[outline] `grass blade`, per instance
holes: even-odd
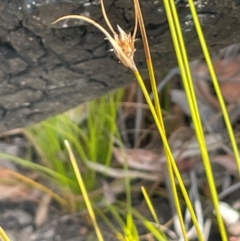
[[[169,0],[164,0],[165,5],[168,19],[171,32],[173,39],[174,45],[178,60],[182,76],[185,89],[187,95],[188,101],[192,115],[196,133],[199,143],[202,155],[204,165],[210,189],[212,196],[213,202],[216,212],[219,227],[221,231],[222,240],[226,241],[227,239],[226,231],[224,225],[223,220],[220,214],[219,208],[219,204],[215,182],[209,157],[205,140],[203,129],[201,122],[200,116],[195,93],[191,76],[190,68],[185,46],[177,13],[175,4],[173,0],[167,1]],[[204,240],[204,237],[202,235],[201,240]]]
[[[0,225],[0,238],[4,240],[2,241],[10,241],[10,240],[7,235],[6,233]]]
[[[239,173],[240,175],[240,156],[236,140],[227,109],[222,95],[218,80],[215,71],[207,46],[202,28],[196,10],[193,0],[189,0],[189,4],[193,18],[198,35],[200,42],[209,70],[218,99],[222,110],[224,119],[227,127],[228,132],[231,142],[236,160],[238,168]]]
[[[82,192],[86,206],[93,224],[95,231],[99,241],[104,241],[104,240],[99,227],[97,223],[96,219],[91,203],[86,189],[77,163],[70,146],[68,141],[66,139],[64,142],[67,149],[68,150],[71,162],[74,169],[75,174],[77,178],[79,186]]]
[[[155,223],[157,223],[159,227],[161,226],[158,218],[152,203],[150,199],[148,194],[147,193],[146,189],[142,186],[141,188],[146,202],[151,213],[154,219]],[[167,240],[167,239],[164,233],[158,233],[161,234],[161,239],[166,240]],[[147,225],[150,230],[152,225],[149,223],[145,223],[145,225]]]
[[[11,170],[7,170],[6,168],[5,173],[11,174],[9,175],[13,176],[16,179],[20,180],[20,181],[38,189],[39,190],[47,194],[54,199],[61,205],[65,208],[70,209],[67,207],[69,207],[66,201],[60,196],[52,191],[52,190],[37,182],[32,179],[25,176],[21,174]]]

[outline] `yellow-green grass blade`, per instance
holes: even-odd
[[[135,241],[138,241],[139,239],[139,237],[137,229],[133,220],[132,209],[131,210],[132,204],[131,187],[130,177],[126,177],[125,180],[126,191],[127,205],[127,211],[126,220],[125,233],[127,238],[131,240],[134,238]],[[127,172],[128,171],[128,167],[126,162],[125,161],[124,168]]]
[[[117,222],[121,228],[123,232],[125,229],[125,227],[126,225],[123,219],[120,215],[119,211],[116,209],[118,208],[112,205],[108,205],[107,207],[108,209],[114,217]]]
[[[133,219],[132,212],[128,207],[127,211],[128,209],[127,218],[127,224],[125,228],[125,231],[126,239],[130,241],[132,240],[137,241],[139,241],[139,236],[137,228],[135,223]]]
[[[153,236],[155,236],[158,241],[166,241],[168,240],[164,232],[166,229],[165,227],[160,225],[157,223],[152,222],[147,219],[147,218],[134,208],[132,208],[132,212],[135,218],[135,223],[137,222],[141,222],[145,227],[145,228],[149,230]],[[119,205],[118,210],[119,208],[118,213],[120,213],[124,214],[124,209],[126,205],[125,203],[119,201],[118,203]],[[141,237],[140,236],[140,240],[146,240]],[[153,208],[154,210],[154,207]]]
[[[175,24],[177,29],[176,31],[176,35],[178,34],[174,40],[175,44],[181,51],[177,51],[178,59],[180,63],[180,67],[183,77],[185,88],[187,94],[188,100],[192,114],[193,119],[195,126],[197,136],[199,141],[203,159],[204,164],[208,180],[211,192],[213,197],[213,201],[216,211],[220,228],[224,227],[223,221],[221,216],[218,212],[219,208],[219,204],[217,194],[215,183],[213,175],[205,141],[199,113],[197,106],[196,98],[194,92],[193,85],[191,80],[190,69],[187,58],[187,56],[183,39],[181,32],[180,25],[178,19],[177,13],[174,2],[171,0],[171,9],[175,20]],[[225,237],[226,239],[226,235],[223,235],[223,241]],[[185,56],[181,56],[182,53]]]
[[[140,74],[137,70],[134,73],[142,90],[145,97],[148,105],[158,129],[162,139],[164,145],[167,158],[168,162],[167,163],[169,168],[168,168],[170,179],[173,184],[172,186],[173,190],[173,196],[174,198],[177,211],[183,231],[183,235],[184,235],[186,239],[186,232],[182,215],[181,210],[180,202],[179,201],[177,192],[176,187],[174,184],[174,180],[173,171],[176,176],[177,179],[187,206],[191,214],[192,219],[200,240],[204,240],[202,232],[199,225],[190,199],[183,182],[182,178],[175,161],[171,150],[166,136],[164,131],[163,131],[159,121],[154,107],[151,100],[144,83]]]
[[[104,211],[102,209],[98,208],[95,207],[95,211],[101,218],[112,232],[115,233],[116,237],[122,237],[119,239],[123,240],[124,238],[124,237],[117,228],[115,224],[111,221],[113,220],[109,220],[104,213]],[[118,220],[120,218],[120,221],[122,225],[121,226],[121,227],[124,231],[124,223],[122,219],[118,216],[117,217]],[[113,212],[111,212],[111,209],[114,209],[114,206],[112,206],[110,210],[111,214],[115,217]],[[106,209],[110,207],[112,205],[108,205]],[[116,210],[117,215],[118,215],[117,211]]]
[[[160,223],[156,213],[155,208],[154,208],[149,196],[147,193],[146,189],[142,186],[141,189],[144,196],[145,200],[152,215],[154,219],[155,223],[157,223],[159,226],[160,228]],[[162,237],[160,237],[164,240],[168,240],[167,239],[164,233],[162,233]]]
[[[113,95],[109,95],[108,97],[109,103],[109,117],[111,117],[111,118],[108,119],[109,123],[109,132],[114,134],[118,132],[117,121],[116,119],[118,110],[120,108],[118,108],[125,92],[122,88],[121,90],[118,90],[115,99]],[[107,152],[105,160],[106,160],[105,164],[106,166],[110,166],[113,149],[113,138],[110,138],[109,141],[109,145],[108,152]],[[113,121],[113,117],[115,117]]]
[[[158,241],[168,241],[168,240],[164,233],[159,231],[152,223],[147,220],[143,220],[143,222],[146,228],[150,231],[152,235],[156,237]]]
[[[160,223],[154,208],[148,194],[147,193],[146,189],[142,186],[141,189],[145,200],[151,213],[153,217],[155,222],[160,225]]]
[[[126,217],[126,225],[122,225],[123,230],[125,234],[126,240],[131,240],[138,241],[139,239],[139,237],[137,229],[133,219],[132,210],[132,204],[131,185],[131,181],[129,177],[125,177],[125,181],[126,197],[127,212]],[[127,173],[128,171],[128,166],[127,161],[124,161],[124,169]],[[126,157],[125,149],[124,149],[123,145],[120,145],[121,150],[123,155],[124,156]]]
[[[148,40],[145,29],[145,25],[143,19],[141,11],[141,6],[140,8],[139,0],[134,0],[135,9],[135,13],[136,15],[138,20],[141,33],[144,47],[145,55],[148,68],[149,75],[152,89],[153,93],[155,108],[160,121],[161,121],[161,125],[163,126],[163,122],[161,116],[160,102],[158,94],[157,88],[154,71],[152,62],[151,55],[149,47]]]
[[[221,107],[229,135],[233,149],[237,164],[239,173],[240,175],[240,156],[236,140],[234,133],[229,116],[223,97],[221,91],[217,77],[215,71],[207,46],[202,28],[196,10],[193,0],[189,0],[189,4],[193,18],[198,35],[203,51],[209,70],[218,99]]]
[[[117,231],[115,232],[117,237],[120,241],[126,241],[130,240],[137,241],[139,240],[139,237],[136,226],[133,220],[132,215],[132,210],[128,207],[128,203],[127,206],[127,215],[124,211],[124,216],[127,216],[127,222],[125,222],[120,214],[123,209],[119,210],[119,208],[115,206],[109,205],[107,207],[115,219],[117,221],[123,232]],[[130,220],[128,220],[130,218],[132,219]],[[130,212],[129,211],[130,209]],[[130,216],[129,215],[130,213]]]
[[[7,235],[6,233],[0,225],[0,238],[4,241],[10,241],[10,240]]]
[[[185,66],[187,75],[188,81],[185,81],[185,88],[187,95],[193,119],[195,125],[195,129],[199,143],[202,155],[204,165],[212,197],[213,202],[215,209],[219,227],[221,234],[223,240],[227,240],[227,236],[225,226],[220,212],[218,196],[217,192],[213,173],[205,139],[203,129],[201,122],[199,110],[197,106],[197,102],[192,80],[191,75],[189,63],[182,34],[180,25],[175,5],[173,1],[171,0],[172,11],[175,21],[175,23],[180,44],[180,48],[182,51],[183,61],[182,72]]]
[[[184,42],[178,17],[174,1],[170,0],[170,5],[168,0],[164,0],[165,5],[167,14],[171,32],[179,64],[183,80],[184,85],[188,100],[193,120],[195,127],[196,134],[198,139],[201,151],[207,177],[212,196],[213,201],[216,212],[218,223],[222,236],[222,240],[227,240],[226,232],[222,218],[219,211],[219,204],[217,192],[213,174],[204,136],[203,129],[198,108],[195,94],[191,77],[189,62],[188,60]]]
[[[163,139],[167,136],[165,131],[164,124],[160,107],[160,102],[157,89],[155,77],[151,57],[149,46],[142,15],[140,6],[138,0],[135,0],[134,3],[135,9],[139,24],[143,41],[146,60],[148,67],[149,75],[151,83],[154,99],[156,114],[158,118],[154,120],[158,122],[159,129],[160,128],[161,129],[160,133]],[[186,239],[186,232],[183,219],[180,205],[178,195],[175,184],[175,182],[170,159],[172,158],[172,162],[174,162],[174,160],[172,156],[172,152],[169,157],[168,152],[164,151],[167,153],[167,157],[168,161],[167,163],[171,184],[173,191],[173,195],[176,207],[183,233]],[[138,79],[139,74],[137,70],[135,74],[137,78],[148,104],[151,102],[152,103],[150,99],[148,94],[143,89],[146,87],[139,77]],[[165,145],[166,143],[171,153],[168,143],[167,140],[164,144],[164,150],[165,148],[166,149]],[[181,184],[181,179],[178,181],[180,182],[182,187],[184,187],[183,181]],[[191,202],[186,202],[190,205],[191,205]]]
[[[103,237],[97,222],[88,194],[82,177],[77,162],[69,144],[69,143],[66,139],[64,142],[67,149],[69,153],[70,158],[74,171],[78,181],[79,186],[82,192],[86,206],[90,216],[92,222],[97,236],[99,241],[104,241]]]

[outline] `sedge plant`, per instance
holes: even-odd
[[[122,30],[120,26],[117,26],[119,34],[115,32],[108,19],[106,13],[103,2],[103,0],[101,0],[101,6],[104,18],[113,36],[105,29],[95,21],[84,16],[74,15],[68,15],[60,18],[53,23],[54,24],[62,20],[71,19],[78,19],[83,20],[93,25],[99,29],[104,34],[111,44],[114,52],[118,58],[124,65],[132,70],[141,88],[151,112],[160,134],[163,142],[165,151],[167,158],[168,169],[172,187],[174,199],[182,230],[183,234],[185,240],[187,240],[187,235],[183,220],[182,213],[177,192],[175,183],[174,176],[176,176],[188,208],[191,214],[193,222],[196,228],[200,240],[204,240],[202,232],[198,224],[194,210],[189,197],[186,190],[180,173],[178,169],[171,150],[167,139],[160,106],[160,103],[157,90],[153,67],[145,29],[140,6],[138,0],[134,0],[134,5],[136,17],[135,18],[135,26],[134,30],[133,35],[127,34]],[[134,45],[137,26],[139,24],[144,45],[144,47],[149,73],[154,99],[154,104],[151,100],[145,84],[137,67],[134,60],[134,55],[135,49]]]
[[[75,195],[80,195],[77,199],[81,197],[81,192],[78,187],[73,169],[66,160],[67,156],[64,147],[61,145],[66,138],[70,143],[77,159],[82,161],[80,165],[85,165],[83,176],[84,181],[86,181],[86,187],[89,193],[99,187],[95,176],[95,172],[87,168],[87,162],[90,160],[94,162],[100,162],[106,166],[110,165],[113,149],[113,139],[108,136],[114,136],[117,132],[117,122],[116,122],[118,106],[123,95],[123,90],[120,90],[115,93],[112,93],[97,100],[87,103],[81,111],[80,115],[85,117],[80,123],[76,123],[71,120],[68,113],[53,118],[47,121],[28,129],[32,138],[35,149],[41,149],[40,156],[42,160],[47,159],[48,163],[47,167],[59,173],[63,176],[70,178],[75,184],[59,181],[59,185],[66,188]]]
[[[74,15],[70,15],[59,18],[56,22],[72,18],[75,19],[80,19],[92,24],[100,30],[107,38],[113,47],[114,52],[118,58],[124,65],[132,70],[142,90],[150,109],[162,139],[167,158],[168,170],[172,188],[175,203],[185,241],[187,239],[187,235],[182,217],[180,204],[174,180],[176,177],[188,208],[200,240],[204,240],[202,232],[198,224],[194,210],[187,192],[182,180],[181,175],[177,167],[167,139],[163,120],[160,105],[152,61],[142,15],[140,6],[138,0],[134,0],[135,16],[135,26],[133,35],[125,33],[120,26],[117,26],[118,30],[118,35],[114,30],[109,21],[104,7],[103,0],[101,0],[101,6],[103,15],[112,35],[100,25],[93,20],[83,16]],[[216,187],[205,140],[204,133],[194,88],[187,55],[184,42],[174,1],[165,0],[164,2],[175,49],[180,68],[183,81],[191,111],[197,137],[199,142],[206,173],[215,209],[219,227],[221,234],[223,240],[227,240],[227,236],[224,224],[219,209],[219,204]],[[215,89],[221,105],[238,165],[239,167],[239,155],[228,114],[221,93],[206,45],[195,9],[193,1],[189,0],[190,7],[205,56],[209,66]],[[135,49],[134,45],[137,27],[139,25],[143,41],[145,53],[153,95],[153,103],[150,98],[143,80],[134,60],[134,55]]]
[[[117,26],[118,32],[115,32],[108,18],[104,7],[103,0],[101,0],[101,5],[103,16],[110,30],[110,33],[95,21],[85,16],[73,15],[64,16],[55,21],[54,24],[62,20],[73,19],[78,19],[83,20],[95,26],[104,34],[111,44],[114,52],[123,65],[132,70],[142,90],[159,132],[162,139],[167,161],[168,172],[170,180],[175,204],[181,227],[184,240],[189,240],[184,222],[179,197],[175,183],[176,178],[195,227],[199,240],[205,240],[197,219],[196,214],[176,163],[167,139],[162,113],[160,100],[158,94],[152,61],[140,5],[138,0],[134,0],[135,18],[135,27],[132,35],[126,34],[120,26]],[[73,166],[67,171],[75,174],[69,177],[74,184],[70,182],[64,183],[69,189],[73,184],[74,188],[79,190],[79,186],[91,218],[99,240],[104,240],[96,221],[89,196],[88,191],[95,187],[95,183],[87,181],[77,167],[76,160],[73,153],[78,153],[83,162],[89,159],[95,161],[104,160],[105,166],[110,166],[112,142],[106,142],[109,147],[104,155],[99,158],[98,149],[103,150],[97,145],[105,141],[98,142],[99,132],[95,127],[94,118],[88,122],[89,132],[87,135],[77,127],[64,129],[65,124],[61,125],[60,132],[62,135],[59,143],[55,143],[54,138],[51,139],[52,145],[56,145],[52,154],[55,159],[56,157],[55,151],[62,150],[61,141],[68,139],[73,149],[72,151],[67,143],[67,147]],[[223,221],[219,209],[219,204],[216,187],[204,136],[200,113],[198,107],[187,55],[176,8],[173,0],[165,0],[164,2],[175,49],[183,80],[184,86],[188,100],[196,133],[200,145],[203,160],[211,193],[221,235],[223,241],[227,240],[227,236]],[[126,225],[114,208],[110,208],[110,210],[118,221],[125,235],[117,233],[120,240],[139,240],[138,234],[133,219],[133,214],[139,217],[145,225],[154,235],[159,240],[166,240],[165,235],[147,220],[140,216],[130,208],[130,189],[128,188],[127,220]],[[189,4],[197,30],[210,70],[223,113],[227,126],[234,151],[239,166],[239,156],[236,143],[224,102],[222,98],[216,77],[206,45],[196,12],[193,0],[189,0]],[[138,25],[141,32],[153,95],[153,101],[151,100],[145,84],[134,60],[134,54],[136,50],[134,44]],[[51,174],[57,176],[56,173],[60,173],[60,177],[64,180],[64,175],[69,176],[61,161],[59,165],[59,159],[49,161],[53,156],[46,156],[44,150],[42,154],[48,168],[57,167]],[[157,225],[160,226],[149,197],[144,189],[142,189],[145,199]],[[85,147],[79,145],[77,140],[72,140],[73,131],[85,143]],[[117,127],[113,125],[114,121],[107,117],[108,122],[112,131],[116,131]],[[46,126],[52,132],[56,123],[51,124]],[[86,155],[86,148],[91,148],[91,154]],[[116,113],[116,109],[108,106],[113,114]],[[92,177],[91,180],[95,180],[94,176],[95,172],[91,172]],[[129,180],[126,180],[126,186],[130,187]],[[46,141],[46,136],[41,139]],[[107,112],[100,111],[106,115]],[[35,136],[30,136],[34,140]],[[103,122],[101,126],[106,125]],[[54,134],[49,132],[50,136]],[[36,133],[40,133],[39,129]]]
[[[100,198],[101,190],[95,176],[96,172],[87,167],[87,161],[100,162],[106,166],[110,165],[113,149],[113,138],[109,138],[117,133],[117,122],[116,122],[118,106],[123,95],[124,90],[119,90],[115,93],[112,93],[97,100],[90,102],[79,108],[80,114],[84,118],[79,122],[72,121],[70,114],[66,113],[48,120],[26,129],[18,129],[11,134],[23,134],[30,142],[39,157],[39,162],[32,161],[34,154],[29,153],[28,157],[22,158],[3,153],[0,153],[0,157],[21,165],[39,174],[43,178],[43,182],[38,182],[20,173],[9,170],[5,170],[7,174],[16,181],[20,181],[49,195],[53,200],[57,202],[65,209],[72,213],[81,210],[85,208],[84,199],[78,185],[74,170],[67,160],[68,158],[68,153],[63,143],[65,139],[68,139],[74,153],[81,166],[84,166],[83,179],[85,181],[88,192],[91,193],[91,199],[97,202]],[[98,118],[94,118],[97,114]]]

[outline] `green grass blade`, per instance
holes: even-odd
[[[156,223],[151,222],[148,220],[134,208],[130,208],[133,210],[131,211],[137,221],[135,221],[135,222],[139,221],[143,223],[146,228],[158,239],[156,240],[163,241],[167,241],[168,239],[166,237],[164,232],[162,231],[166,228],[165,227],[160,225]],[[125,203],[119,202],[118,202],[120,206],[121,209],[118,211],[124,215],[124,208],[126,205]],[[142,238],[139,239],[142,240]]]
[[[61,180],[74,184],[73,181],[69,180],[70,179],[48,168],[38,164],[34,163],[31,161],[23,159],[18,157],[12,156],[8,154],[2,153],[0,153],[0,158],[3,158],[16,163],[18,164],[39,172],[47,176],[57,180]]]
[[[150,199],[148,194],[147,193],[146,189],[142,186],[141,189],[144,196],[145,200],[152,215],[154,219],[155,223],[157,223],[159,226],[160,228],[160,223],[154,208],[152,203]],[[165,239],[163,240],[167,240],[167,239],[164,233],[162,235],[161,233],[161,238]],[[147,224],[148,228],[151,228],[151,224],[149,227],[149,224]]]
[[[160,225],[160,223],[156,213],[153,206],[151,201],[147,193],[146,189],[142,186],[141,189],[145,200],[151,213],[153,217],[155,222]]]

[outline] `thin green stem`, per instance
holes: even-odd
[[[64,142],[66,147],[69,153],[70,158],[74,171],[78,181],[79,186],[82,192],[85,202],[88,211],[94,227],[95,231],[99,241],[104,241],[104,240],[97,222],[96,219],[88,194],[83,180],[76,160],[74,156],[68,141],[66,139]]]
[[[201,230],[198,223],[192,204],[185,187],[182,178],[175,161],[171,150],[166,137],[165,133],[162,129],[162,127],[158,119],[158,116],[150,98],[142,78],[139,72],[135,71],[134,73],[142,90],[154,119],[163,142],[165,149],[168,162],[169,172],[171,182],[175,183],[174,182],[174,179],[172,170],[172,168],[174,172],[179,183],[179,185],[188,208],[200,240],[204,240],[204,238]],[[181,225],[183,225],[184,221],[183,220],[181,210],[180,203],[178,198],[176,198],[177,196],[176,186],[172,185],[175,203],[177,212],[178,213]],[[186,232],[185,227],[182,227],[183,234],[186,240],[187,240],[187,236]]]
[[[231,142],[235,156],[238,167],[239,175],[240,173],[240,156],[236,140],[232,126],[231,122],[221,91],[218,79],[217,78],[213,64],[208,49],[205,39],[203,31],[197,14],[196,9],[192,0],[189,0],[189,3],[193,18],[198,35],[203,51],[209,70],[214,86],[217,95],[223,114]]]
[[[216,187],[210,161],[205,140],[203,129],[201,121],[195,93],[191,76],[189,63],[182,34],[177,12],[176,9],[175,4],[173,0],[167,1],[169,0],[164,0],[170,28],[174,43],[175,49],[179,64],[188,101],[192,115],[193,120],[195,127],[195,129],[202,155],[206,173],[211,192],[212,193],[213,201],[216,212],[217,217],[223,240],[227,240],[226,232],[219,208],[219,204]]]

